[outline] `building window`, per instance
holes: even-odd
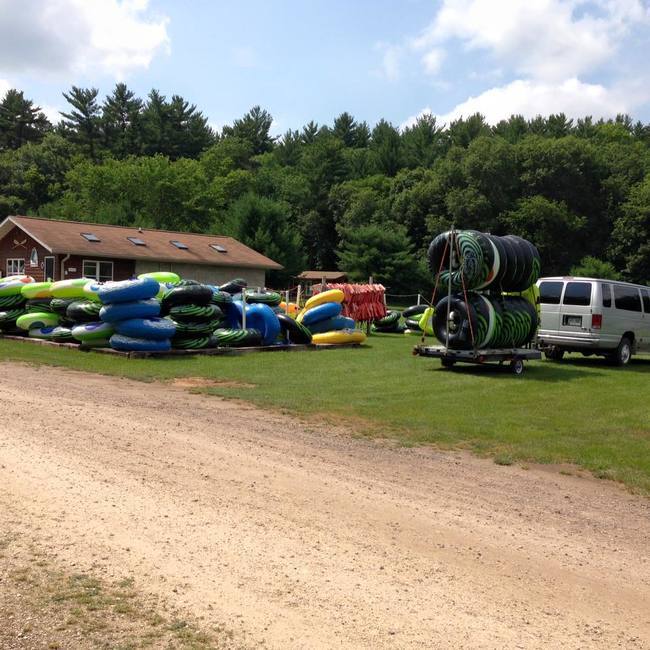
[[[145,241],[140,238],[134,237],[127,237],[128,240],[133,244],[137,246],[146,246],[146,245]]]
[[[24,258],[15,258],[11,259],[7,259],[7,276],[18,275],[23,275],[25,271],[25,262]]]
[[[92,242],[100,242],[101,240],[95,234],[87,232],[83,232],[85,233],[81,233],[81,236],[85,238],[87,241]]]
[[[39,261],[37,249],[34,247],[31,252],[30,257],[30,267],[38,267]]]
[[[113,262],[107,261],[83,260],[83,277],[87,278],[94,279],[100,282],[113,281]]]
[[[177,240],[171,240],[170,243],[177,248],[180,249],[184,250],[188,249],[188,246],[182,242],[181,242]]]
[[[227,249],[223,246],[219,244],[210,244],[210,247],[214,250],[221,253],[226,253]]]

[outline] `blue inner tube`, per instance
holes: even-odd
[[[159,340],[146,339],[129,337],[119,334],[113,334],[110,339],[110,344],[113,349],[121,351],[148,351],[152,352],[159,351],[169,351],[171,348],[171,343],[169,339]]]
[[[276,314],[271,307],[265,304],[258,303],[246,306],[246,325],[247,329],[253,329],[257,330],[262,334],[262,345],[270,345],[274,343],[278,337],[281,331],[280,323]],[[227,314],[227,319],[230,325],[234,317],[235,323],[230,326],[236,329],[242,327],[242,317],[243,303],[240,301],[235,301],[228,305]]]
[[[156,300],[152,298],[151,299],[132,302],[116,303],[103,306],[99,312],[99,316],[102,321],[111,322],[135,318],[147,318],[159,316],[161,308],[160,303]]]
[[[302,323],[307,326],[317,322],[326,320],[330,318],[334,318],[340,315],[342,310],[342,306],[340,303],[328,302],[317,306],[307,311],[302,319]]]
[[[165,318],[155,317],[150,318],[136,318],[115,322],[115,329],[117,333],[128,337],[135,338],[158,340],[170,339],[176,332],[176,326],[173,321]]]
[[[159,283],[151,278],[142,278],[144,279],[129,280],[118,282],[108,283],[102,286],[97,292],[97,294],[102,303],[107,304],[130,302],[150,299],[154,297],[158,294],[160,287]]]
[[[337,330],[350,329],[355,329],[355,322],[352,318],[340,316],[331,318],[308,325],[308,328],[312,334],[321,333]]]

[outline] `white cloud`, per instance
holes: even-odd
[[[390,81],[396,81],[400,75],[400,62],[403,52],[400,46],[383,43],[378,43],[376,48],[382,51],[381,74]]]
[[[48,120],[55,126],[62,118],[60,112],[60,107],[56,107],[48,104],[37,104],[41,107],[41,112],[44,113]]]
[[[135,69],[146,69],[159,51],[169,51],[169,38],[167,32],[168,17],[152,16],[148,10],[148,0],[25,0],[18,5],[12,0],[0,0],[0,72],[15,74],[25,73],[44,74],[67,78],[74,75],[103,73],[120,80]]]
[[[439,122],[447,124],[451,121],[463,117],[467,117],[478,112],[484,115],[488,123],[495,124],[500,120],[509,118],[513,114],[520,114],[529,119],[541,115],[548,115],[554,113],[564,113],[569,117],[577,118],[592,115],[600,117],[612,117],[619,113],[629,112],[634,106],[630,101],[627,93],[622,93],[620,89],[610,89],[598,84],[584,83],[575,78],[557,84],[527,80],[516,80],[504,86],[492,88],[474,97],[470,97],[445,114],[436,114]],[[415,116],[407,119],[400,127],[405,128],[414,124],[418,117],[426,113],[435,114],[428,106]],[[650,100],[650,92],[646,91],[644,96],[640,94],[635,98],[638,103]]]
[[[2,79],[0,77],[0,98],[4,97],[7,91],[11,89],[13,87],[12,86],[8,80]]]
[[[438,73],[445,57],[445,51],[439,48],[434,48],[423,54],[422,61],[425,71],[429,74],[434,75]]]
[[[610,60],[631,28],[641,23],[650,21],[650,10],[639,0],[535,0],[500,0],[496,3],[483,0],[444,0],[433,22],[416,38],[412,40],[412,46],[418,50],[436,49],[454,40],[459,40],[467,51],[484,50],[499,63],[507,65],[518,74],[548,81],[565,80],[594,69]]]

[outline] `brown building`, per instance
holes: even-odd
[[[281,269],[281,265],[230,237],[174,232],[20,216],[8,216],[0,225],[0,276],[27,274],[40,281],[50,278],[54,280],[88,277],[102,281],[127,279],[150,271],[173,271],[182,277],[218,285],[234,278],[244,278],[251,287],[265,286],[265,271]]]

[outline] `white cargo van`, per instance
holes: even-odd
[[[540,327],[538,333],[538,345],[549,359],[560,360],[565,352],[580,352],[586,355],[601,355],[617,365],[626,365],[634,352],[650,352],[650,288],[629,283],[602,279],[575,277],[547,277],[538,280],[540,311]]]

